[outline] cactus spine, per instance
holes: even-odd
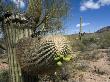
[[[57,64],[56,60],[55,62],[55,57],[59,55],[56,55],[59,53],[64,56],[68,55],[72,52],[70,52],[69,44],[67,44],[67,41],[65,37],[61,35],[48,35],[43,37],[39,40],[36,38],[27,38],[21,39],[18,43],[16,47],[18,60],[19,60],[22,70],[29,73],[30,72],[32,74],[36,73],[35,74],[35,75],[38,74],[46,73],[50,71],[51,69],[54,73],[54,68],[56,68]]]

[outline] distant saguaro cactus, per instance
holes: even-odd
[[[80,27],[79,38],[81,41],[82,37],[82,15],[80,18]]]
[[[82,36],[86,35],[84,34],[86,33],[82,31],[83,29],[82,25],[83,27],[82,23],[83,25],[82,17],[81,15],[80,20],[80,28],[79,35],[79,39],[82,40]]]

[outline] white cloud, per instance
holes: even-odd
[[[80,9],[82,11],[84,11],[88,9],[84,6],[81,6]]]
[[[90,9],[98,9],[103,6],[108,5],[110,5],[110,0],[99,0],[96,2],[93,0],[87,0],[89,1],[85,1],[81,4],[80,9],[82,11],[84,11]]]
[[[110,0],[100,0],[97,2],[101,4],[101,6],[110,5]]]
[[[25,7],[25,4],[22,0],[20,3],[20,7],[23,8]]]
[[[86,26],[90,25],[90,23],[82,23],[82,26]],[[77,24],[76,27],[80,27],[80,24]]]
[[[25,2],[24,4],[23,0],[10,0],[14,3],[17,4],[17,7],[24,8],[25,6]],[[19,6],[18,7],[18,5],[19,5]]]

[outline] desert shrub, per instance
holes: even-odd
[[[82,45],[83,43],[86,47],[86,50],[90,50],[95,49],[99,46],[97,44],[98,40],[96,36],[86,37],[87,36],[83,37],[82,41]]]
[[[96,38],[98,37],[96,36],[91,35],[93,36],[88,36],[86,35],[82,37],[82,40],[76,39],[72,38],[74,39],[68,39],[70,40],[70,44],[71,44],[73,50],[78,51],[83,51],[92,50],[98,48],[98,40],[100,40]],[[77,36],[77,38],[78,38],[78,37]]]
[[[97,60],[102,56],[99,55],[99,51],[97,50],[91,50],[93,51],[89,50],[91,51],[87,51],[81,52],[81,53],[77,55],[77,61],[82,60],[86,60],[93,61]]]
[[[106,48],[110,47],[110,32],[104,32],[100,34],[99,37],[100,39],[98,43],[100,49],[101,48]]]
[[[87,51],[83,53],[84,57],[83,55],[83,59],[93,61],[93,60],[97,60],[101,57],[97,54],[100,53],[96,50],[92,50],[94,51]]]
[[[8,80],[9,75],[8,77],[8,72],[5,70],[0,70],[0,82],[8,82],[9,78]]]
[[[92,37],[86,38],[86,37],[82,39],[82,43],[87,46],[88,45],[92,43],[96,43],[97,41],[98,40],[94,37]]]
[[[73,49],[74,50],[78,50],[82,51],[95,49],[100,48],[106,48],[110,47],[110,32],[105,32],[101,33],[96,33],[88,35],[83,36],[81,41],[78,39],[77,40],[74,38],[79,38],[77,37],[79,36],[76,37],[75,35],[71,36],[68,36],[69,39],[71,43],[71,45]]]
[[[77,61],[74,65],[74,69],[75,69],[79,71],[83,71],[83,72],[87,70],[88,69],[88,65],[86,61],[84,60],[80,60],[82,61]]]
[[[107,52],[108,60],[109,62],[110,60],[110,47]]]
[[[80,40],[76,40],[73,44],[72,46],[74,51],[75,48],[77,51],[85,51],[86,47]]]
[[[97,68],[93,71],[97,74],[102,75],[107,74],[105,72]]]

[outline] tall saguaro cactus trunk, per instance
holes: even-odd
[[[80,17],[80,32],[79,37],[81,41],[82,39],[82,17]]]
[[[5,37],[7,49],[8,58],[9,62],[9,72],[10,76],[9,81],[12,82],[22,82],[22,79],[20,66],[18,60],[17,62],[16,53],[16,44],[18,40],[24,37],[28,37],[32,32],[32,30],[31,29],[27,29],[19,28],[15,25],[17,24],[10,23],[10,25],[8,24],[4,24]]]

